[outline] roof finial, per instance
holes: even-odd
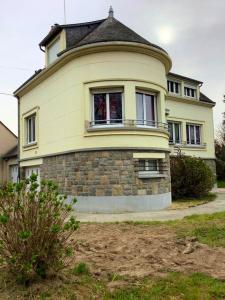
[[[112,18],[114,17],[114,12],[112,6],[110,6],[109,13],[109,17]]]

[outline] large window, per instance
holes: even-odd
[[[58,57],[57,55],[60,51],[60,40],[59,38],[55,40],[47,49],[48,58],[47,61],[48,59],[48,64],[50,64],[55,61]]]
[[[187,144],[194,145],[200,145],[201,143],[201,125],[199,125],[187,124],[186,127],[187,143]]]
[[[141,92],[136,92],[136,102],[137,120],[137,124],[139,125],[152,126],[156,126],[156,104],[155,95]]]
[[[177,82],[172,81],[168,80],[167,82],[168,90],[170,93],[176,94],[180,94],[180,84]]]
[[[26,140],[27,144],[31,144],[35,142],[36,142],[36,114],[34,114],[30,116],[25,119],[26,121]]]
[[[181,142],[181,124],[178,122],[168,122],[168,130],[170,135],[169,136],[169,142],[173,144],[180,144]]]
[[[122,96],[122,92],[113,91],[111,92],[107,92],[93,93],[93,124],[96,125],[108,125],[119,124],[123,123],[123,111]]]
[[[184,87],[184,95],[187,97],[196,98],[196,89],[191,87]]]

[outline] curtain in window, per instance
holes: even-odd
[[[106,114],[106,94],[95,94],[94,97],[94,116],[95,124],[106,124],[107,115]]]
[[[145,99],[146,113],[146,124],[150,126],[154,126],[155,124],[155,116],[154,109],[155,111],[154,104],[154,97],[150,95],[145,95]]]
[[[109,96],[109,102],[110,118],[110,122],[111,124],[116,123],[121,123],[122,121],[122,97],[121,93],[110,93]]]
[[[142,125],[144,125],[144,111],[143,98],[143,94],[139,93],[136,93],[136,103],[137,119],[137,124]]]

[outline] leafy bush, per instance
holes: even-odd
[[[181,156],[183,155],[171,158],[171,175],[172,195],[173,199],[183,198],[194,197],[198,198],[207,194],[212,188],[214,184],[214,177],[212,172],[208,165],[206,165],[204,161],[200,158]]]
[[[33,174],[28,180],[14,184],[10,183],[0,190],[0,252],[1,262],[8,265],[10,269],[17,277],[21,281],[28,283],[33,279],[35,275],[45,278],[48,273],[57,271],[64,267],[69,261],[72,253],[72,240],[71,236],[78,227],[78,223],[73,216],[70,216],[73,209],[72,207],[76,200],[74,199],[68,202],[66,197],[59,194],[57,186],[52,181],[42,181],[39,187],[37,183],[37,176]]]
[[[220,159],[216,159],[216,168],[217,178],[220,180],[225,180],[225,161],[224,161]]]

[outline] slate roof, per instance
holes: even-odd
[[[200,92],[200,101],[209,103],[214,104],[216,103],[213,101],[204,94]]]
[[[168,53],[160,47],[156,45],[151,43],[123,24],[113,17],[109,17],[106,19],[85,23],[73,24],[63,25],[55,24],[51,29],[48,35],[40,42],[39,46],[46,46],[63,28],[66,32],[66,49],[59,54],[59,55],[65,52],[69,49],[91,44],[102,42],[122,41],[129,42],[134,42],[143,44],[157,48],[166,53]]]
[[[104,19],[100,20],[89,22],[73,24],[68,24],[64,25],[54,24],[51,28],[50,32],[47,35],[39,44],[39,46],[45,46],[52,40],[60,33],[62,29],[65,29],[66,31],[67,47],[71,47],[73,42],[73,45],[77,43],[88,34],[92,31],[103,22],[107,19]]]
[[[169,72],[168,75],[169,76],[177,77],[181,79],[194,82],[200,84],[204,83],[203,82],[192,78],[181,75],[175,73]]]

